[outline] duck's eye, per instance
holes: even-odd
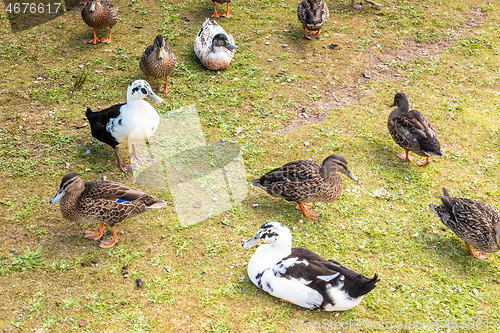
[[[145,88],[141,88],[141,92],[146,95],[147,95],[147,90]]]

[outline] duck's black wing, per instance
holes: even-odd
[[[116,139],[111,133],[106,130],[106,126],[111,118],[117,118],[120,114],[120,109],[125,103],[121,104],[117,104],[98,112],[94,112],[89,108],[87,108],[86,115],[90,125],[91,129],[91,133],[94,138],[115,148],[119,143]]]

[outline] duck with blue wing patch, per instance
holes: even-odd
[[[259,246],[252,256],[248,264],[247,271],[252,282],[261,289],[272,295],[281,299],[308,309],[318,311],[342,311],[351,309],[360,303],[364,295],[373,290],[379,280],[377,274],[371,279],[357,273],[341,265],[333,260],[326,260],[308,249],[300,248],[292,248],[292,236],[288,228],[277,222],[268,222],[261,227],[255,236],[243,244],[243,248],[249,248],[261,242],[268,243]]]
[[[112,228],[113,235],[113,239],[109,240],[101,240],[100,247],[107,248],[114,246],[118,240],[115,224],[127,219],[143,213],[147,210],[161,208],[165,206],[166,202],[155,199],[143,192],[129,187],[120,183],[110,181],[98,180],[93,180],[84,182],[81,177],[74,173],[69,173],[63,177],[58,192],[49,202],[53,204],[60,201],[60,208],[62,216],[67,220],[77,222],[99,223],[99,229],[97,232],[91,231],[86,231],[84,238],[96,240],[100,240],[103,235],[105,223]]]
[[[144,80],[136,80],[129,85],[127,91],[127,103],[114,105],[104,110],[98,112],[94,112],[87,107],[86,116],[90,124],[92,136],[100,141],[109,145],[113,148],[120,169],[124,172],[130,172],[134,167],[133,163],[127,164],[122,161],[119,155],[119,148],[126,147],[130,144],[132,147],[131,162],[135,163],[140,163],[144,160],[137,155],[135,147],[135,143],[147,141],[155,132],[159,124],[159,116],[156,111],[148,102],[144,101],[144,97],[149,97],[155,101],[160,103],[164,101],[154,93],[148,83]]]
[[[408,98],[405,93],[397,93],[394,98],[394,102],[393,106],[398,106],[389,115],[387,124],[389,132],[395,142],[405,150],[405,154],[396,154],[399,158],[405,161],[411,161],[413,158],[408,155],[408,151],[412,151],[418,155],[426,157],[426,159],[417,161],[417,165],[421,166],[427,164],[430,156],[441,156],[443,152],[440,147],[440,143],[435,130],[422,113],[416,110],[410,110]]]

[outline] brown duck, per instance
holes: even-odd
[[[313,35],[319,35],[322,27],[329,19],[329,11],[327,6],[323,0],[303,0],[298,4],[297,11],[298,20],[302,23],[303,27],[303,37],[307,39],[311,39],[312,38],[306,35],[306,29],[310,31]]]
[[[450,196],[446,188],[443,188],[443,196],[438,197],[442,200],[442,205],[429,204],[431,211],[441,220],[443,224],[449,228],[461,239],[465,242],[468,250],[471,255],[478,259],[485,260],[488,256],[483,252],[490,253],[497,252],[500,248],[500,215],[498,211],[488,204],[475,200],[463,198],[458,198]],[[470,244],[479,249],[478,253],[472,250]]]
[[[405,154],[396,154],[399,158],[405,161],[411,161],[413,158],[408,155],[408,151],[411,151],[418,155],[426,157],[426,159],[416,162],[419,166],[427,164],[430,156],[441,156],[443,153],[440,146],[436,132],[421,112],[409,109],[409,102],[405,93],[397,93],[394,98],[394,102],[393,106],[398,106],[389,115],[387,124],[389,132],[396,143],[405,150]]]
[[[139,215],[149,209],[165,207],[166,202],[155,199],[145,193],[116,182],[100,180],[93,180],[84,182],[81,177],[74,173],[69,173],[63,177],[59,190],[56,194],[49,202],[53,204],[60,200],[60,209],[63,217],[70,221],[79,222],[100,223],[98,232],[89,231],[85,231],[85,238],[96,240],[100,240],[104,231],[104,223],[112,227],[113,239],[105,240],[101,240],[100,247],[105,248],[111,247],[117,243],[118,239],[115,225],[125,219]]]
[[[298,204],[296,208],[301,210],[306,217],[317,220],[320,214],[313,210],[313,206],[307,205],[304,202],[330,202],[335,200],[341,195],[343,188],[342,180],[340,176],[337,172],[341,172],[356,181],[357,177],[352,174],[347,166],[347,161],[340,155],[333,154],[327,157],[322,164],[312,160],[301,160],[288,163],[267,173],[260,178],[251,181],[252,185],[263,189],[272,196],[284,199],[288,201],[294,201]]]
[[[152,76],[156,78],[165,78],[165,84],[164,88],[160,89],[159,92],[165,93],[169,91],[168,86],[168,77],[174,69],[176,64],[176,60],[175,56],[168,46],[166,46],[163,36],[159,35],[155,39],[153,45],[149,45],[144,51],[141,57],[139,64],[140,69],[145,73],[147,82],[149,83],[149,76]]]
[[[229,13],[229,6],[230,0],[214,0],[213,2],[214,12],[211,17],[219,18],[220,17],[232,17],[234,16]],[[216,3],[222,4],[226,4],[227,8],[225,13],[223,14],[217,12],[216,7]]]
[[[101,42],[110,44],[111,42],[112,27],[116,24],[118,20],[117,9],[107,0],[89,0],[85,5],[81,13],[83,19],[86,24],[93,28],[94,38],[88,42],[96,45],[100,41],[96,36],[96,30],[100,30],[106,28],[104,27],[109,27],[109,38],[102,39]]]

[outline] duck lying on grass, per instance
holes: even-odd
[[[234,45],[234,38],[229,34],[216,22],[212,24],[208,18],[207,18],[203,24],[195,40],[194,47],[194,52],[200,60],[203,65],[210,70],[226,69],[229,65],[234,57],[235,51],[238,47]]]
[[[288,228],[277,222],[268,222],[262,226],[254,237],[244,243],[243,247],[247,249],[261,242],[267,243],[258,247],[252,256],[248,264],[247,271],[252,282],[261,289],[278,298],[311,310],[340,311],[348,310],[359,304],[364,296],[375,288],[376,284],[379,280],[377,274],[371,279],[357,273],[341,265],[337,261],[324,259],[310,250],[303,248],[292,248],[292,236]]]
[[[86,230],[84,238],[96,240],[100,240],[104,231],[104,223],[112,227],[113,239],[101,240],[100,247],[107,248],[114,246],[118,240],[115,223],[116,224],[128,218],[136,216],[143,213],[149,209],[165,207],[166,202],[155,199],[143,192],[116,182],[100,180],[93,180],[84,182],[81,177],[74,173],[69,173],[63,177],[58,191],[54,197],[49,201],[52,205],[60,200],[60,208],[62,216],[67,220],[77,222],[99,223],[99,230],[96,232]]]

